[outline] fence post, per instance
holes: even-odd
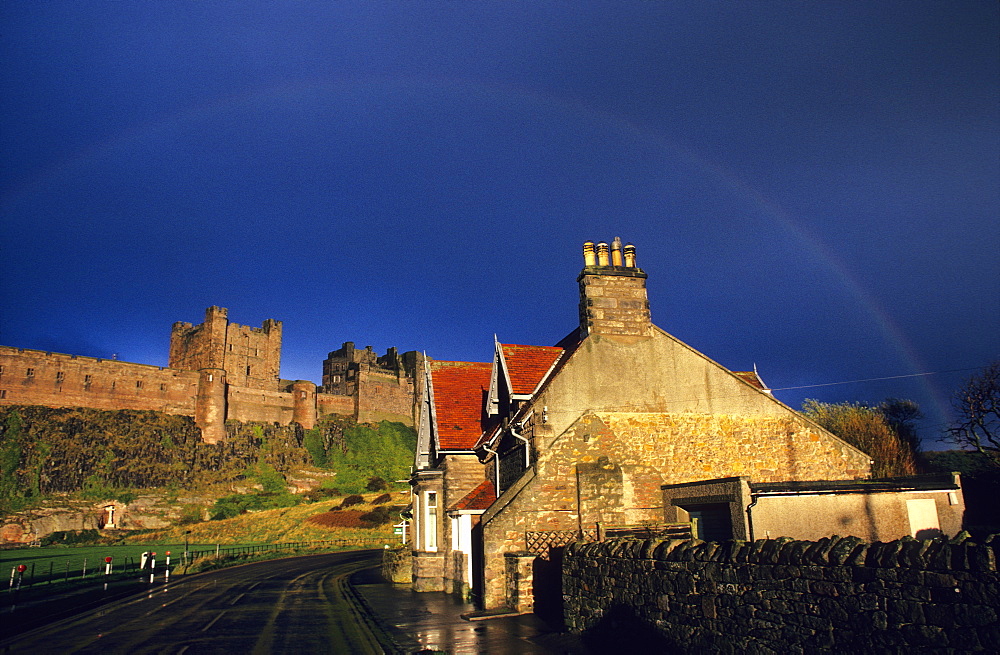
[[[83,563],[83,569],[81,579],[85,579],[86,578],[87,566],[87,558],[84,558]]]

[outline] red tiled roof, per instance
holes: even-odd
[[[512,387],[511,392],[515,394],[531,394],[545,375],[563,352],[563,348],[555,347],[505,344],[501,345]]]
[[[485,480],[450,508],[453,510],[486,510],[497,499],[493,482],[489,480]]]
[[[755,371],[741,372],[737,372],[733,371],[732,373],[746,382],[763,391],[767,391],[768,390],[766,386]]]
[[[442,450],[472,450],[482,432],[484,392],[488,391],[491,379],[492,365],[487,363],[433,361],[431,365],[431,370],[437,425],[438,448]]]

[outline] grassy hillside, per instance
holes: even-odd
[[[392,535],[392,524],[400,521],[399,513],[409,502],[409,492],[394,492],[390,494],[371,493],[363,495],[360,504],[350,504],[346,497],[303,505],[250,512],[231,518],[188,525],[127,537],[127,543],[183,543],[186,537],[190,543],[237,544],[318,541],[349,538],[384,538],[388,544],[398,543],[399,538]],[[370,522],[361,517],[376,514]],[[390,496],[389,500],[380,502],[386,495]],[[377,524],[372,521],[386,521]]]
[[[347,417],[325,416],[314,429],[304,431],[299,425],[227,422],[227,438],[219,444],[205,444],[191,418],[148,411],[105,411],[80,408],[53,408],[30,406],[0,406],[0,514],[14,513],[52,494],[71,493],[90,500],[116,499],[127,504],[142,490],[161,489],[173,496],[180,492],[256,488],[264,493],[223,516],[248,510],[297,505],[303,498],[287,492],[289,473],[313,465],[329,473],[322,486],[345,493],[382,490],[407,477],[417,437],[411,427],[385,421],[377,425],[359,425]]]

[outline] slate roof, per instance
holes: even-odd
[[[484,510],[489,508],[496,499],[496,494],[493,482],[489,480],[485,480],[450,508],[452,510]]]
[[[437,423],[438,450],[472,450],[483,431],[483,414],[484,394],[489,390],[492,370],[491,363],[434,361],[430,363]]]
[[[501,347],[514,394],[531,394],[562,353],[564,349],[557,347],[505,344],[501,344]]]

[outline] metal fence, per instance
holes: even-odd
[[[389,540],[381,538],[354,538],[304,542],[288,542],[268,544],[229,546],[218,545],[211,549],[192,550],[175,552],[169,558],[161,553],[156,559],[156,568],[153,572],[148,565],[144,567],[140,557],[128,556],[116,557],[110,574],[106,573],[106,563],[103,558],[96,558],[93,562],[83,558],[82,563],[66,561],[57,564],[53,561],[27,564],[23,572],[19,572],[16,564],[11,567],[8,580],[4,580],[3,591],[11,592],[18,588],[27,588],[83,581],[111,582],[131,577],[153,575],[164,576],[168,568],[172,569],[208,557],[226,559],[276,551],[317,550],[350,547],[374,547],[388,544]],[[3,570],[0,574],[6,576],[7,572]]]

